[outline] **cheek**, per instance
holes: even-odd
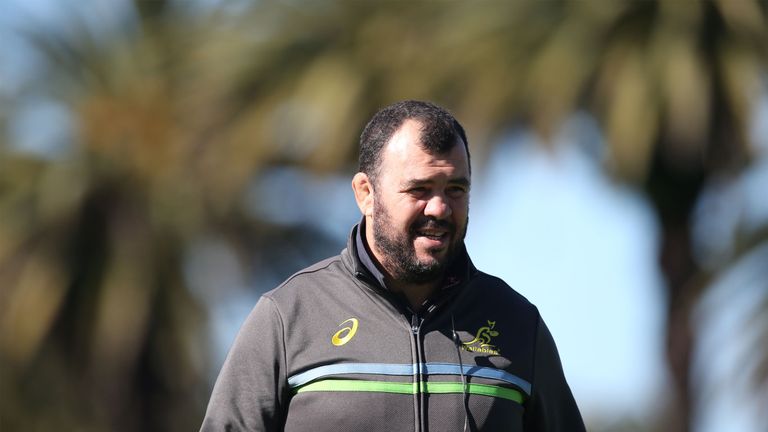
[[[401,213],[397,223],[398,223],[398,227],[406,232],[409,232],[412,226],[417,223],[421,214],[420,212],[413,210],[409,210],[409,211]]]
[[[417,221],[424,211],[425,203],[419,201],[409,200],[400,200],[392,204],[390,214],[392,215],[393,223],[399,227],[403,227],[407,228]]]
[[[454,214],[461,219],[465,218],[468,214],[469,208],[469,203],[468,199],[463,199],[455,202],[452,208]]]
[[[417,202],[393,199],[395,200],[383,201],[379,202],[387,213],[386,228],[393,231],[408,232],[411,226],[418,218],[421,213]]]

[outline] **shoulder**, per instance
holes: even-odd
[[[478,271],[473,274],[468,287],[457,300],[463,310],[480,322],[498,320],[497,325],[505,328],[507,334],[515,334],[518,346],[526,346],[533,347],[537,331],[541,318],[537,307],[503,280],[497,277],[483,272]]]
[[[341,257],[337,255],[323,260],[298,271],[289,277],[273,291],[277,290],[283,287],[302,282],[307,279],[311,279],[313,276],[327,272],[337,272],[342,270],[338,268],[341,264]]]
[[[528,300],[528,299],[513,288],[502,279],[484,272],[478,270],[472,275],[471,283],[473,286],[473,290],[476,294],[499,302],[508,307],[513,306],[517,308],[521,308],[535,312],[538,316],[538,311],[535,305]]]
[[[301,298],[306,297],[306,293],[311,292],[314,296],[325,290],[331,290],[348,285],[352,276],[343,263],[340,254],[318,262],[303,269],[296,272],[275,288],[267,292],[263,295],[278,305],[296,301]]]

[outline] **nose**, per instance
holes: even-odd
[[[433,217],[437,219],[446,219],[452,214],[452,210],[449,204],[446,199],[446,197],[441,194],[434,194],[428,201],[424,210],[424,215],[429,217]]]

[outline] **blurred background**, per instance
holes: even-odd
[[[366,121],[377,109],[400,99],[428,99],[450,109],[468,130],[474,170],[468,249],[477,267],[500,276],[539,306],[557,341],[565,370],[590,431],[768,431],[768,190],[768,45],[765,1],[530,1],[500,2],[222,1],[216,0],[59,2],[52,0],[12,0],[0,5],[0,431],[185,431],[198,429],[214,379],[236,332],[259,296],[305,265],[338,252],[359,215],[348,184],[356,169],[357,139]]]

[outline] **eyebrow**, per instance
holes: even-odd
[[[428,184],[434,183],[434,181],[427,179],[411,179],[404,182],[403,187],[408,188]],[[471,184],[468,178],[464,177],[448,179],[448,184],[456,185],[460,185],[469,188]]]

